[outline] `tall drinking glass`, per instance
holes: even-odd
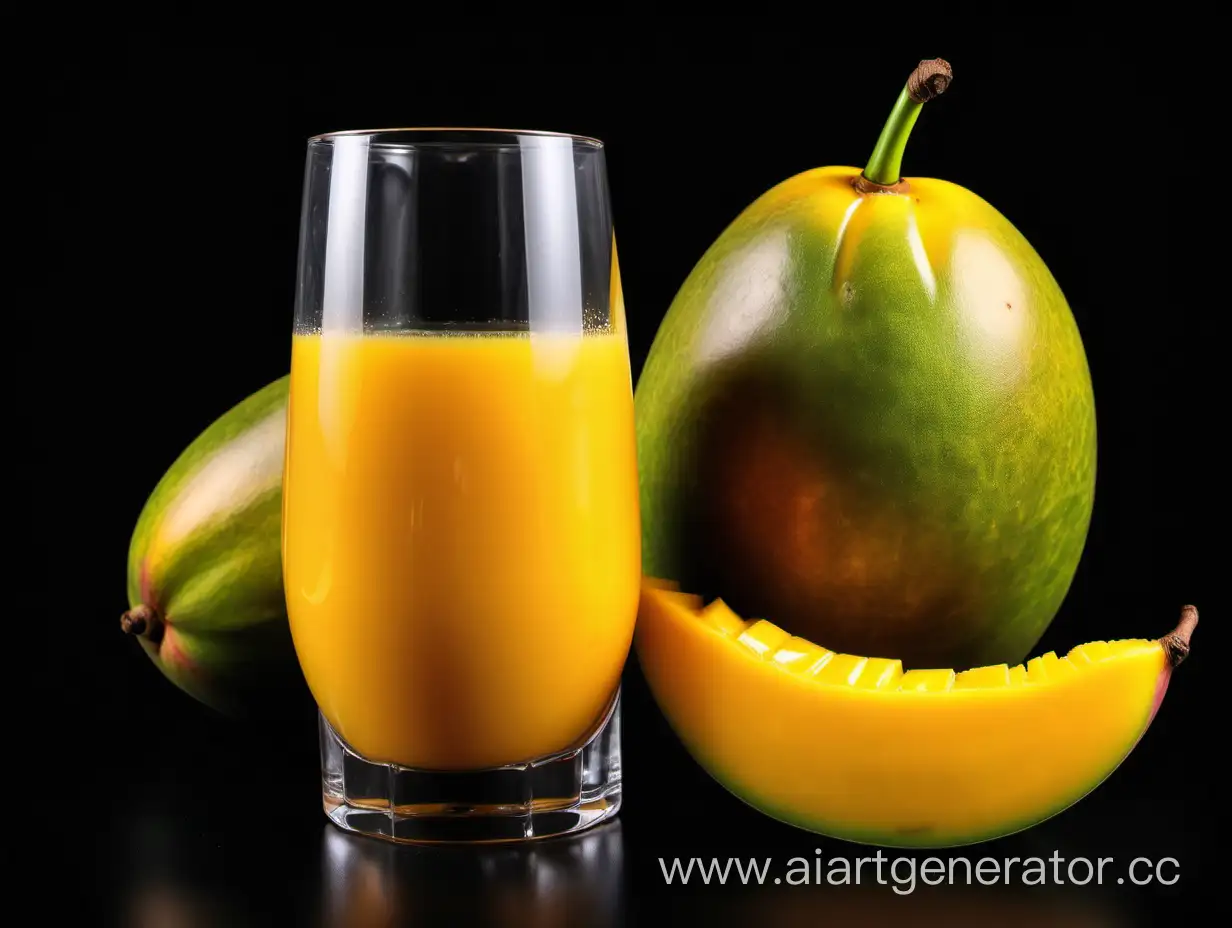
[[[616,814],[620,801],[619,681],[633,632],[640,579],[640,539],[631,374],[602,143],[594,140],[544,132],[464,129],[412,129],[326,134],[308,142],[292,357],[283,522],[283,567],[292,634],[302,668],[319,708],[323,796],[328,817],[345,829],[407,841],[502,840],[542,837],[581,829]]]

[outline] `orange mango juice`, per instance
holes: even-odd
[[[320,710],[343,739],[367,759],[433,769],[475,769],[523,761],[569,748],[590,733],[608,707],[629,650],[640,591],[640,540],[631,377],[624,334],[325,334],[294,336],[284,492],[283,567],[291,629],[301,665]]]

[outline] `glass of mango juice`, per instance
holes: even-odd
[[[401,129],[327,134],[309,139],[302,210],[283,500],[283,574],[292,633],[300,665],[319,709],[323,799],[328,818],[344,829],[407,842],[523,840],[577,831],[615,815],[621,802],[619,680],[632,640],[640,583],[640,534],[631,370],[602,142],[558,133],[484,129]]]

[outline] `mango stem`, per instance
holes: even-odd
[[[144,604],[139,604],[124,613],[121,618],[121,629],[126,634],[145,637],[155,643],[161,640],[163,631],[163,620],[156,610]]]
[[[1187,605],[1182,608],[1180,620],[1176,628],[1160,640],[1165,651],[1170,667],[1175,668],[1187,657],[1190,651],[1190,640],[1193,633],[1198,624],[1198,610],[1192,605]]]
[[[861,176],[866,181],[878,187],[892,187],[900,182],[903,156],[906,144],[924,103],[942,94],[952,81],[952,68],[944,59],[922,60],[908,79],[882,131],[875,148]]]

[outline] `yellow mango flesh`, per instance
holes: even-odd
[[[765,814],[808,830],[851,841],[903,847],[941,847],[973,843],[1018,831],[1060,812],[1096,787],[1126,756],[1148,726],[1167,678],[1165,653],[1159,642],[1139,639],[1079,645],[1063,658],[1051,653],[1016,667],[903,671],[898,661],[833,653],[817,644],[791,637],[768,621],[744,621],[718,600],[708,605],[657,582],[646,582],[635,640],[639,661],[660,709],[693,757],[723,786]]]

